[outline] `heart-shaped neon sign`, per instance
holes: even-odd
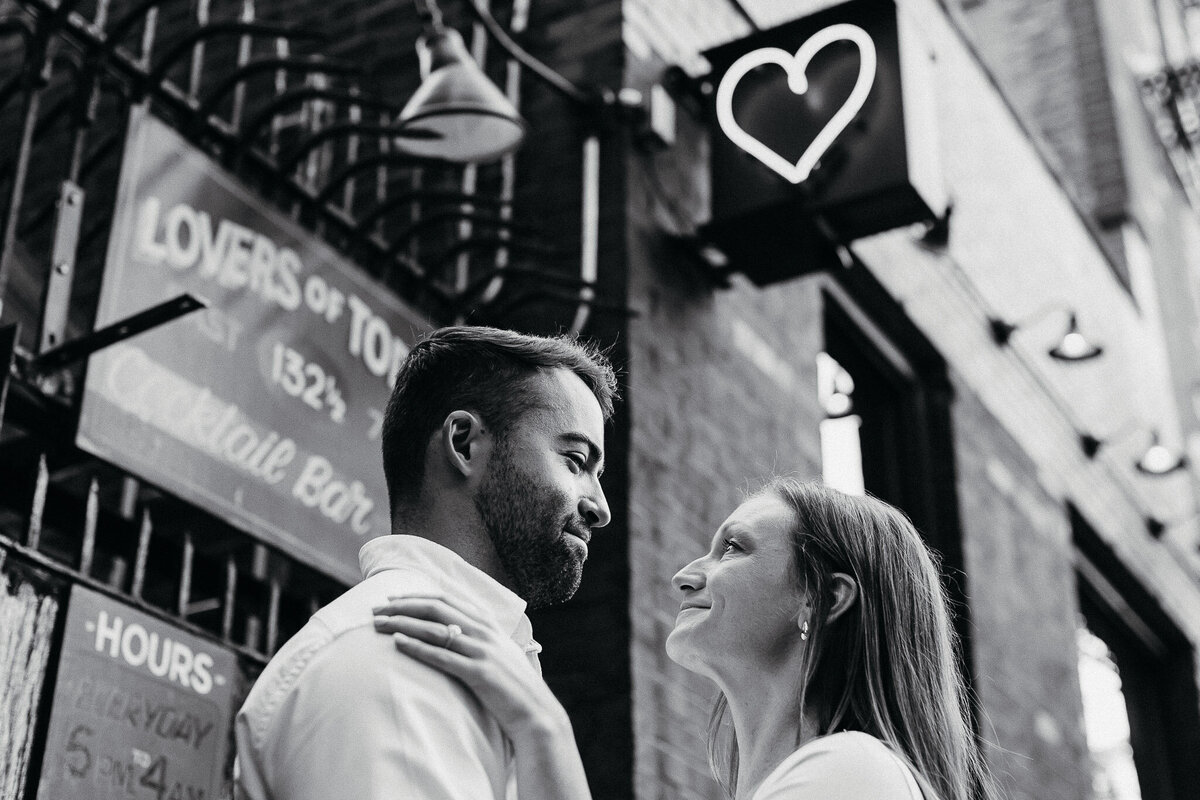
[[[862,108],[873,86],[876,72],[876,52],[873,40],[861,27],[842,22],[823,29],[804,42],[794,54],[778,48],[763,48],[747,53],[734,62],[722,78],[716,94],[716,107],[718,123],[727,137],[739,147],[793,184],[798,184],[806,180],[815,165]],[[808,89],[807,68],[813,56],[824,47],[836,41],[850,41],[858,47],[860,55],[859,73],[854,86],[845,102],[812,141],[796,162],[792,163],[739,126],[734,117],[732,102],[735,87],[748,72],[762,65],[774,64],[784,69],[788,77],[788,86],[794,94],[803,95]]]

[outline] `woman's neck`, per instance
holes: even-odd
[[[767,776],[800,745],[815,737],[816,719],[802,712],[793,671],[766,678],[760,673],[742,685],[723,686],[732,719],[738,747],[739,761],[735,800],[750,800],[753,793]]]

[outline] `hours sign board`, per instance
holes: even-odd
[[[237,667],[233,652],[77,584],[72,588],[37,797],[59,800],[215,800],[220,797],[228,748],[233,683]]]
[[[233,177],[162,122],[138,108],[131,118],[96,324],[106,325],[185,292],[206,298],[209,308],[100,351],[89,364],[77,439],[81,447],[199,505],[346,582],[358,580],[357,551],[365,540],[390,532],[380,453],[380,425],[394,372],[426,322],[313,235],[251,194]]]

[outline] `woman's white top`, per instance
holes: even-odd
[[[772,771],[754,793],[752,800],[922,800],[923,796],[909,767],[882,741],[866,733],[850,731],[823,736],[806,743],[789,756]]]

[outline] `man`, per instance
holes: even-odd
[[[366,542],[359,554],[364,580],[318,612],[268,663],[236,718],[235,795],[250,800],[324,800],[388,798],[411,800],[509,800],[515,798],[514,756],[497,723],[461,684],[398,653],[390,638],[374,632],[372,610],[395,597],[439,597],[475,608],[497,631],[517,642],[536,670],[539,650],[524,610],[567,600],[578,587],[591,529],[607,525],[611,515],[598,480],[603,469],[603,428],[611,415],[616,382],[606,358],[570,339],[536,337],[482,327],[452,327],[436,331],[415,346],[398,374],[385,417],[381,443],[394,533]]]

